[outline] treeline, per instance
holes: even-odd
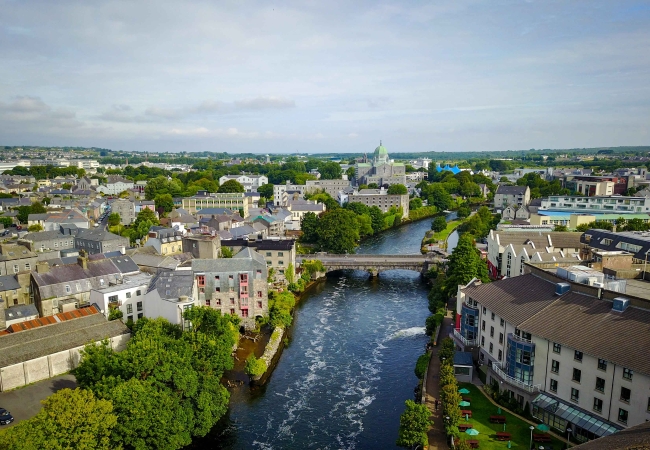
[[[100,345],[90,344],[84,349],[79,366],[73,371],[80,388],[74,391],[62,391],[46,400],[44,410],[35,417],[0,434],[0,448],[11,450],[52,448],[117,449],[178,449],[190,444],[193,437],[205,436],[227,411],[229,394],[220,381],[224,371],[233,368],[232,348],[236,342],[238,318],[204,307],[196,307],[184,312],[184,318],[192,324],[191,329],[185,330],[162,319],[139,319],[133,327],[133,336],[123,352],[115,353],[107,341]]]
[[[3,171],[3,174],[22,176],[32,176],[36,178],[36,180],[51,179],[61,176],[83,177],[86,173],[85,169],[73,167],[55,167],[51,165],[47,165],[45,166],[35,166],[29,167],[17,166],[10,170]]]
[[[471,204],[480,204],[485,201],[479,185],[484,183],[492,194],[496,187],[490,178],[480,174],[471,175],[468,171],[462,171],[455,175],[450,171],[438,172],[434,168],[430,168],[429,173],[429,181],[423,181],[416,186],[421,192],[421,198],[426,199],[429,205],[434,205],[440,210],[449,210],[458,207],[459,201],[453,199],[452,194],[461,199],[465,199]]]

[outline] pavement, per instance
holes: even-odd
[[[431,419],[435,422],[428,432],[429,450],[445,450],[449,449],[442,414],[442,405],[439,396],[439,378],[440,362],[438,356],[440,341],[449,335],[452,331],[453,327],[453,318],[449,315],[443,319],[437,345],[433,347],[427,373],[427,390],[425,398],[425,403],[431,412]],[[436,400],[438,400],[438,406],[436,410]]]
[[[9,391],[0,393],[0,407],[9,411],[15,419],[11,426],[15,425],[21,421],[29,419],[35,416],[42,408],[41,400],[43,400],[59,390],[65,388],[69,388],[73,389],[77,387],[76,378],[71,374],[65,374],[35,383],[25,387],[19,388]]]

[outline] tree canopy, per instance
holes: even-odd
[[[241,193],[245,192],[244,186],[236,180],[232,179],[223,183],[218,189],[218,193]]]
[[[401,184],[393,184],[388,187],[387,193],[390,195],[407,195],[408,193],[407,187]]]
[[[406,400],[405,404],[406,408],[400,417],[400,421],[398,438],[396,445],[410,449],[418,445],[424,448],[428,448],[428,442],[427,431],[434,422],[430,419],[431,413],[426,405],[418,404],[411,400]]]

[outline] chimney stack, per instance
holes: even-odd
[[[36,272],[39,273],[47,273],[49,270],[49,264],[45,261],[41,261],[37,263],[36,268]]]
[[[82,249],[81,251],[80,249],[79,255],[77,258],[77,262],[79,266],[80,266],[84,269],[88,269],[88,259],[86,251]]]

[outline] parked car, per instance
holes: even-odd
[[[12,423],[14,420],[14,418],[6,409],[0,408],[0,425],[6,425]]]

